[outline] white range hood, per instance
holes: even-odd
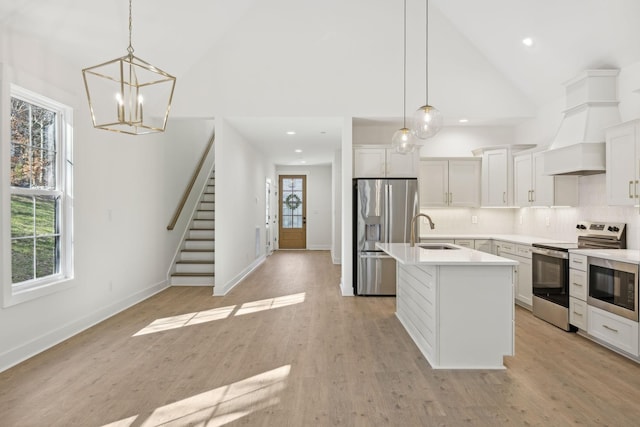
[[[549,149],[544,154],[544,170],[547,175],[587,175],[605,173],[605,128],[620,123],[621,119],[618,107],[617,92],[617,76],[620,70],[587,70],[565,84],[566,92],[566,107],[563,120]]]

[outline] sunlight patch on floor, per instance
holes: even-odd
[[[237,306],[233,305],[198,312],[183,314],[165,318],[157,319],[150,324],[133,335],[138,336],[164,331],[225,319],[231,316]],[[306,292],[294,294],[245,303],[240,306],[234,314],[234,316],[238,316],[273,309],[289,306],[305,302]]]
[[[187,326],[224,319],[230,316],[236,306],[234,305],[204,311],[179,315],[155,320],[146,327],[136,333],[132,336],[137,336],[164,331],[180,328]]]
[[[301,293],[278,297],[257,301],[245,303],[241,306],[235,314],[236,316],[248,314],[271,309],[279,308],[296,304],[301,303],[305,301],[306,293]]]
[[[160,426],[179,426],[192,425],[221,426],[254,412],[277,404],[281,401],[279,395],[286,387],[286,381],[291,369],[291,365],[284,365],[278,368],[199,394],[178,401],[155,409],[151,415],[140,424],[143,427]],[[137,415],[102,426],[105,427],[129,427],[138,419]]]

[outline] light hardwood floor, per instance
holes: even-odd
[[[433,371],[394,316],[394,298],[341,297],[338,286],[340,269],[332,264],[328,252],[282,251],[274,254],[226,297],[212,297],[208,288],[171,288],[0,375],[0,426],[148,426],[152,425],[347,426],[384,426],[537,425],[544,426],[587,425],[640,426],[640,366],[577,335],[561,331],[521,309],[516,310],[516,356],[507,358],[507,371]]]

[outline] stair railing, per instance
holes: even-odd
[[[178,205],[170,222],[167,226],[167,230],[173,230],[179,218],[196,181],[201,171],[210,150],[213,145],[215,138],[215,130],[207,144],[203,153],[193,173],[189,182],[186,187],[182,197]]]

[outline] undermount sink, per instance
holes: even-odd
[[[446,244],[434,243],[424,243],[422,244],[418,244],[417,246],[423,249],[434,250],[443,250],[458,249],[460,248],[450,245]]]

